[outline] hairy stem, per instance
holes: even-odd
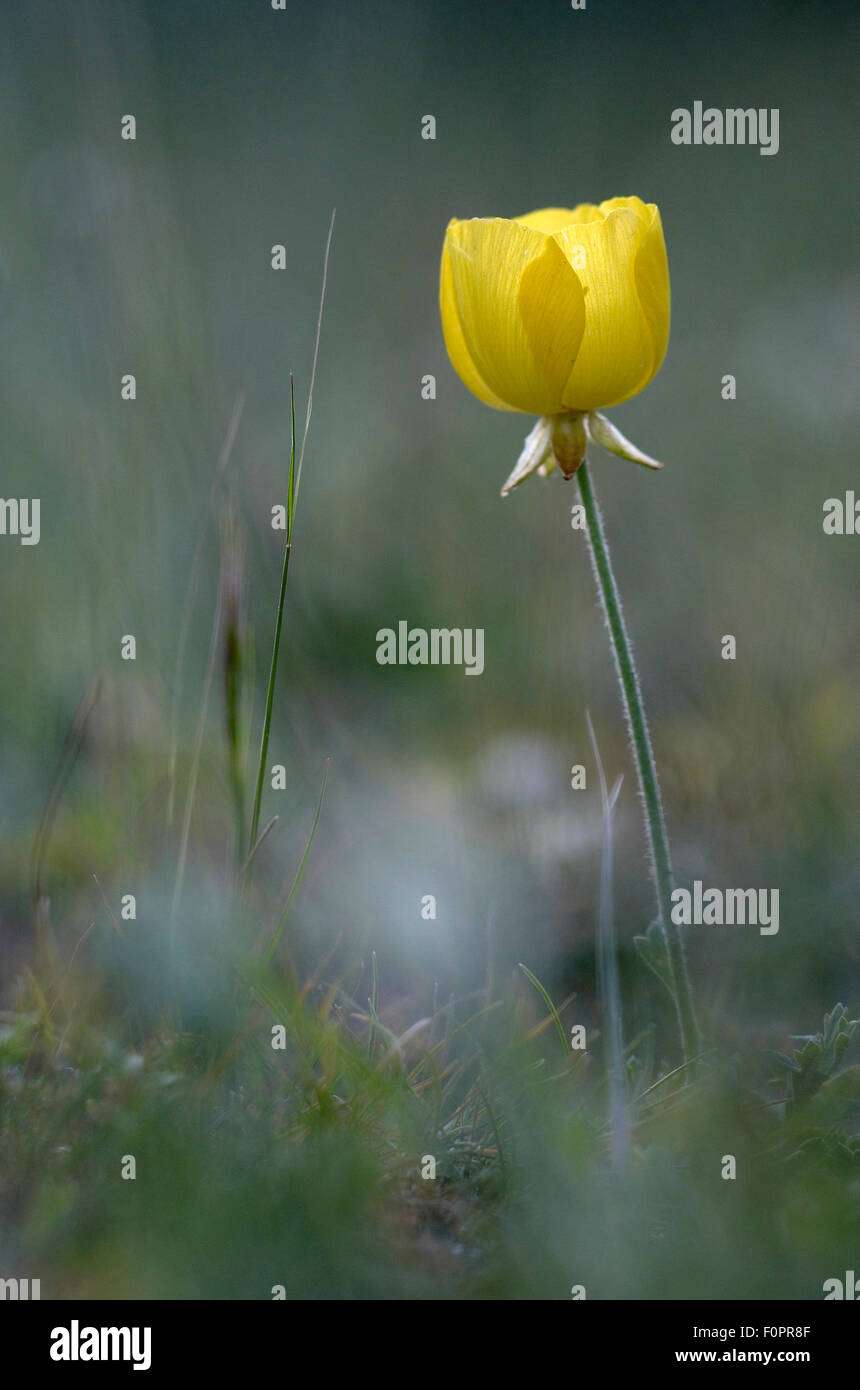
[[[585,513],[592,563],[611,640],[627,723],[635,756],[649,842],[659,918],[665,940],[685,1063],[691,1063],[699,1051],[699,1035],[680,927],[671,920],[673,877],[670,852],[657,776],[631,643],[627,633],[599,508],[593,491],[587,463],[584,459],[577,472]]]

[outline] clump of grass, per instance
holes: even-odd
[[[821,1282],[848,1257],[857,1233],[850,1186],[859,1174],[860,1141],[850,1105],[788,1126],[764,1095],[764,1071],[753,1055],[716,1057],[690,1081],[683,1067],[651,1075],[650,1034],[628,1045],[630,1156],[625,1171],[612,1166],[612,1119],[606,1117],[604,1077],[565,1046],[564,1013],[530,971],[522,984],[492,1001],[452,1000],[404,1027],[391,1027],[378,965],[364,1003],[324,966],[302,983],[247,949],[233,961],[246,993],[225,1045],[213,1046],[207,1032],[156,1028],[131,1047],[121,1017],[86,1016],[74,987],[54,1008],[31,987],[28,1010],[5,1016],[0,1027],[0,1200],[3,1262],[40,1273],[44,1296],[269,1298],[283,1284],[289,1298],[568,1297],[572,1284],[584,1284],[589,1298],[820,1297]],[[738,1157],[738,1181],[723,1183],[719,1159],[727,1151]],[[137,1159],[135,1184],[119,1181],[120,1160],[129,1153]],[[283,1029],[283,1047],[271,1047],[272,1029]],[[807,1197],[811,1181],[816,1191],[814,1223]],[[742,1246],[731,1235],[740,1224],[748,1235]]]

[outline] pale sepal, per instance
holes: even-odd
[[[597,412],[591,412],[585,416],[585,428],[589,439],[608,452],[649,468],[660,470],[663,464],[641,451],[630,441],[604,416]]]
[[[513,489],[545,464],[552,451],[553,420],[549,417],[543,416],[537,422],[526,438],[522,451],[516,464],[501,491],[501,495],[505,496]]]

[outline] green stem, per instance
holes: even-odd
[[[274,696],[291,550],[295,503],[295,487],[296,443],[294,382],[292,372],[290,378],[291,410],[291,447],[288,494],[286,541],[268,685],[249,840],[249,851],[253,852],[257,844],[263,785],[272,717]]]
[[[576,473],[585,512],[592,563],[611,640],[629,732],[635,756],[651,851],[653,875],[657,892],[658,915],[665,940],[685,1063],[691,1062],[699,1052],[699,1035],[680,927],[672,921],[671,904],[673,877],[670,852],[657,776],[631,643],[627,633],[599,508],[592,487],[587,463],[584,459]]]

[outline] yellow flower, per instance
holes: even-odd
[[[488,406],[537,414],[556,414],[566,410],[588,411],[622,402],[643,389],[657,372],[665,354],[669,333],[670,309],[669,273],[659,208],[633,197],[611,199],[597,206],[583,204],[572,210],[548,208],[510,220],[495,218],[452,219],[447,229],[442,259],[440,300],[443,329],[451,362],[467,386]]]
[[[550,449],[545,433],[553,434],[553,416],[584,416],[587,435],[629,458],[623,438],[595,410],[626,400],[644,388],[660,368],[667,347],[670,317],[669,275],[660,214],[657,207],[630,196],[568,210],[550,207],[511,220],[496,218],[453,219],[446,230],[440,276],[440,306],[446,347],[454,368],[471,391],[485,403],[499,409],[531,413],[546,417],[527,442],[530,464],[539,451],[544,455],[529,471],[544,463]],[[566,440],[552,451],[567,476],[579,465],[571,463],[570,421]],[[654,462],[639,454],[638,462]]]

